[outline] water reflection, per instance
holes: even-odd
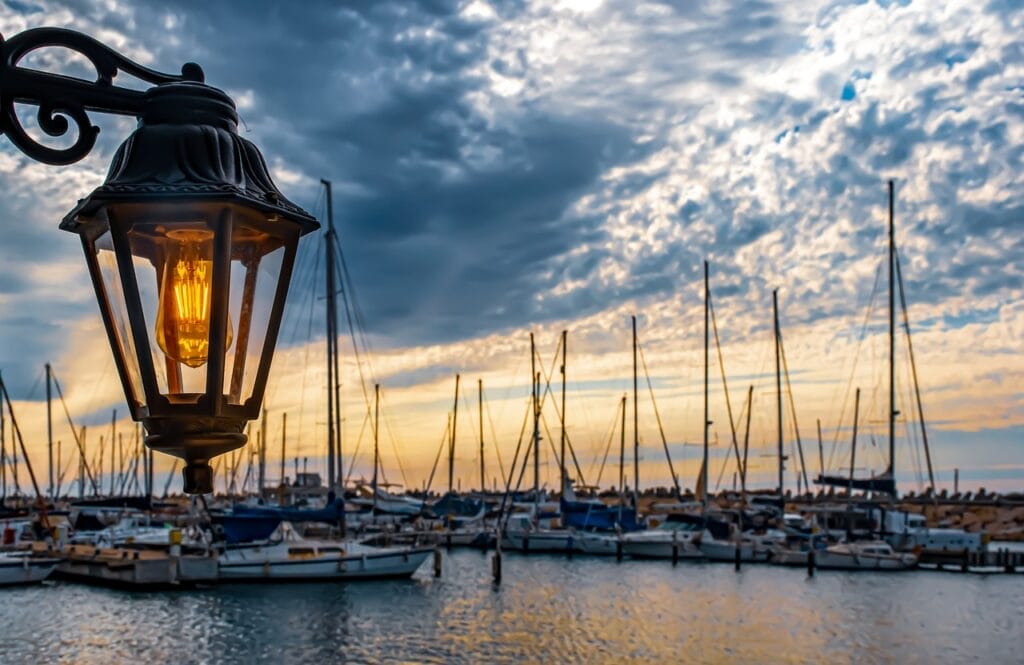
[[[778,663],[831,662],[1018,662],[1024,643],[1024,611],[1017,601],[1024,586],[1024,576],[986,577],[943,573],[869,574],[819,572],[812,580],[801,570],[748,566],[736,574],[729,565],[662,563],[506,555],[504,584],[498,589],[489,582],[489,559],[474,552],[456,552],[446,561],[444,577],[435,581],[426,567],[413,581],[353,584],[235,585],[186,592],[128,593],[63,583],[0,591],[1,662],[195,663],[355,662],[707,662]]]

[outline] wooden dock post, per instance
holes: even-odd
[[[735,559],[734,563],[736,572],[741,570],[741,546],[738,541],[735,546]]]
[[[442,555],[440,547],[435,547],[433,561],[433,569],[434,577],[437,578],[441,577],[442,571]]]
[[[574,543],[573,536],[570,534],[567,538],[567,557],[570,561],[573,557]]]
[[[807,563],[807,571],[808,577],[813,577],[815,568],[815,550],[812,545],[808,552]]]
[[[962,559],[961,572],[967,572],[969,565],[969,557],[970,553],[968,549],[964,547],[962,555]]]
[[[621,538],[616,541],[616,558],[618,562],[621,562],[623,558],[623,544]]]
[[[672,564],[674,568],[678,563],[678,554],[677,531],[673,529],[672,538]]]

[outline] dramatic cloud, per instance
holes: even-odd
[[[0,22],[4,35],[40,25],[63,25],[90,32],[150,66],[171,71],[190,59],[202,63],[210,82],[235,96],[247,135],[260,145],[287,195],[324,217],[319,178],[333,181],[336,218],[373,349],[371,374],[387,386],[394,433],[415,485],[428,473],[456,370],[483,377],[504,414],[495,420],[504,455],[511,458],[528,359],[524,331],[534,327],[549,353],[559,330],[569,327],[579,424],[572,424],[589,460],[600,453],[621,390],[629,388],[628,315],[640,311],[642,335],[671,444],[700,439],[701,260],[712,263],[712,286],[736,419],[751,381],[756,384],[753,430],[759,446],[770,444],[773,357],[769,352],[772,289],[779,288],[786,347],[809,467],[817,470],[815,418],[821,418],[829,439],[846,437],[850,406],[843,398],[854,384],[866,390],[868,421],[884,419],[884,308],[885,180],[897,180],[897,231],[926,409],[942,471],[958,465],[1024,464],[1012,433],[1024,425],[1020,352],[1024,342],[1024,12],[1009,3],[835,2],[771,3],[587,1],[489,2],[309,2],[287,8],[273,2],[215,3],[178,0],[156,4],[7,1]],[[97,182],[129,122],[105,119],[101,145],[86,162],[61,170],[31,164],[4,141],[1,145],[0,366],[16,394],[26,399],[44,361],[53,359],[73,393],[92,389],[106,360],[101,338],[73,335],[96,327],[94,308],[74,237],[55,231],[56,219]],[[268,401],[273,410],[302,411],[294,438],[311,457],[320,456],[322,374],[316,335],[322,316],[316,247],[303,250]],[[641,435],[649,478],[667,483],[656,423],[647,422]],[[364,408],[352,358],[346,368],[350,437],[356,438]],[[914,412],[906,350],[900,347],[901,411]],[[77,417],[96,422],[111,404],[79,398]],[[715,414],[722,457],[731,433],[725,412]],[[908,447],[899,466],[920,471],[914,447]],[[80,68],[56,52],[44,64]],[[755,460],[769,483],[772,459]],[[882,457],[867,451],[867,466],[877,471]],[[865,307],[874,307],[861,343]],[[714,411],[725,410],[717,384]],[[919,436],[901,423],[901,437]]]

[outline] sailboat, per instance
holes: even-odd
[[[254,581],[258,580],[295,581],[411,577],[433,551],[433,546],[409,546],[379,547],[366,545],[349,540],[345,541],[307,539],[300,536],[289,522],[282,522],[268,541],[225,546],[218,558],[219,579],[223,581]]]
[[[888,184],[889,202],[888,247],[887,265],[888,277],[888,330],[889,352],[888,374],[889,392],[888,415],[889,455],[888,466],[882,473],[866,478],[856,478],[822,474],[816,479],[816,484],[849,488],[850,491],[855,490],[886,494],[895,499],[897,495],[895,476],[895,431],[896,417],[900,413],[896,410],[895,395],[895,284],[894,271],[896,253],[894,223],[894,182],[890,180]],[[929,472],[931,476],[930,452],[929,455]]]

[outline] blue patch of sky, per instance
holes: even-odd
[[[932,328],[941,321],[944,328],[948,330],[960,329],[968,325],[982,323],[992,323],[998,320],[1000,311],[999,305],[994,307],[955,314],[943,314],[939,317],[928,317],[914,323],[914,328]]]
[[[871,71],[863,72],[859,70],[854,70],[850,77],[844,85],[842,89],[840,97],[842,101],[851,101],[855,99],[857,95],[856,85],[856,81],[861,80],[870,80],[872,75]]]
[[[947,67],[947,71],[951,71],[956,64],[960,64],[966,62],[967,59],[965,55],[958,53],[950,55],[945,58],[945,62]]]

